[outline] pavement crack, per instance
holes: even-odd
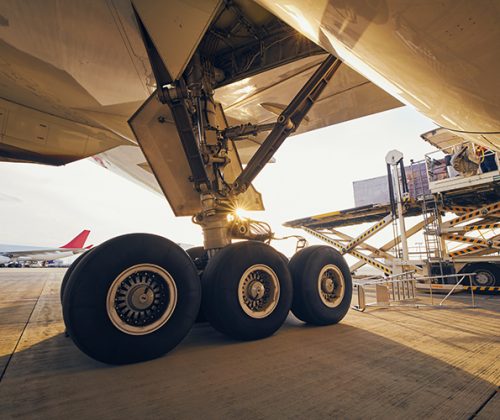
[[[480,412],[493,398],[499,391],[500,388],[496,388],[491,394],[480,406],[468,419],[469,420],[471,420],[477,417],[477,416]]]
[[[0,385],[2,381],[12,359],[14,355],[15,354],[24,334],[33,314],[45,287],[47,281],[46,279],[42,287],[39,295],[35,302],[28,318],[20,334],[15,346],[10,355],[5,365],[3,370],[0,375]]]

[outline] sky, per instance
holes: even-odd
[[[174,241],[196,245],[202,245],[201,229],[192,223],[189,217],[176,218],[164,198],[88,160],[84,160],[59,167],[30,164],[0,163],[0,222],[0,244],[21,244],[41,246],[60,246],[84,229],[92,230],[87,243],[96,245],[118,235],[134,232],[148,232],[165,236]],[[286,140],[275,156],[276,163],[267,165],[254,182],[255,187],[262,193],[266,211],[251,213],[252,218],[269,222],[277,235],[305,234],[301,231],[282,227],[284,221],[354,207],[352,182],[386,174],[385,156],[389,150],[397,149],[404,153],[406,164],[412,159],[419,160],[435,149],[420,138],[421,134],[436,127],[432,122],[409,107],[404,107],[291,137]],[[276,247],[290,257],[295,250],[295,240],[272,242]]]

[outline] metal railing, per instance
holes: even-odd
[[[446,275],[418,277],[414,277],[414,272],[407,272],[383,278],[381,277],[366,278],[361,281],[356,281],[353,283],[358,302],[353,309],[363,312],[369,307],[380,307],[385,308],[397,306],[411,306],[418,307],[422,306],[441,307],[445,307],[444,304],[453,293],[464,290],[464,286],[467,278],[470,286],[466,288],[471,291],[471,307],[475,308],[474,288],[472,281],[477,273],[469,273]],[[430,305],[417,297],[417,290],[428,290],[430,295]],[[448,293],[435,305],[435,295],[434,289]],[[371,288],[374,289],[374,301],[367,302],[366,291]],[[458,282],[449,284],[444,282],[451,278],[455,278]]]
[[[474,290],[472,281],[476,274],[477,273],[463,273],[459,274],[443,275],[434,276],[430,276],[418,278],[418,283],[428,285],[431,301],[431,305],[434,305],[433,288],[441,287],[439,290],[448,290],[442,288],[449,285],[449,290],[445,297],[439,302],[438,306],[443,306],[443,303],[460,287],[458,286],[463,286],[463,282],[467,277],[469,280],[469,289],[471,293],[471,302],[473,309],[475,306]],[[442,281],[448,278],[456,278],[458,281],[454,284],[446,284]],[[436,283],[435,280],[441,280],[441,283]]]
[[[444,151],[442,150],[434,151],[425,155],[425,159],[429,181],[432,182],[448,179],[462,177],[468,177],[487,172],[498,170],[498,157],[495,152],[481,148],[471,142],[465,142],[450,148]],[[453,169],[452,160],[457,155],[462,156],[470,162],[472,172],[467,174],[460,173]],[[489,160],[494,161],[486,165],[482,163]],[[477,168],[473,172],[472,167],[477,165]]]
[[[411,271],[382,278],[368,278],[361,281],[354,282],[354,286],[357,291],[358,304],[352,307],[355,309],[362,312],[368,307],[387,307],[397,305],[405,304],[416,301],[416,280],[413,276],[415,272]],[[367,303],[366,298],[366,288],[375,287],[375,301]]]

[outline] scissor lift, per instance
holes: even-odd
[[[477,272],[472,288],[479,291],[500,291],[500,174],[498,170],[464,179],[460,176],[438,180],[438,192],[433,191],[436,185],[428,164],[427,171],[429,188],[402,194],[402,217],[420,216],[421,220],[404,230],[405,235],[401,235],[401,226],[398,222],[398,211],[392,203],[367,205],[318,215],[290,221],[283,224],[288,227],[299,228],[337,249],[343,255],[348,254],[359,260],[349,267],[352,273],[367,264],[378,270],[386,276],[392,276],[404,272],[413,271],[416,277],[435,277],[436,288],[442,288],[443,283],[452,283],[450,274]],[[418,233],[422,233],[426,249],[409,253],[409,258],[403,259],[402,243]],[[389,227],[393,226],[393,238],[381,246],[374,246],[367,241]],[[369,225],[366,229],[355,237],[344,230],[355,225]],[[459,289],[469,289],[470,285],[464,285]]]

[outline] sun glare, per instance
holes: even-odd
[[[234,214],[238,217],[242,219],[249,218],[250,216],[250,212],[247,210],[243,209],[245,208],[242,208],[239,207],[234,210]]]

